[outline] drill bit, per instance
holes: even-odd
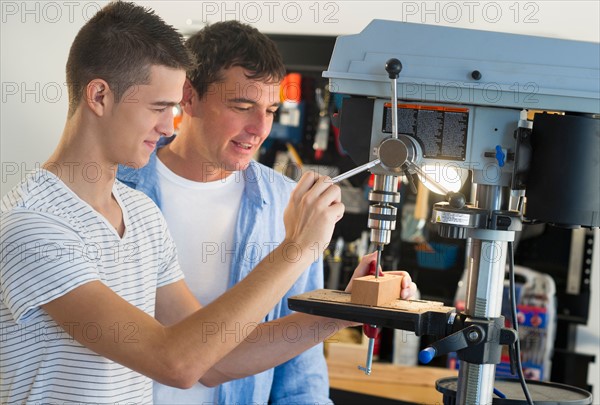
[[[382,254],[383,246],[382,244],[377,244],[377,255],[375,271],[375,277],[378,278],[379,276],[379,267],[381,262],[381,258]]]

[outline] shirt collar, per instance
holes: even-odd
[[[245,180],[245,190],[244,192],[249,200],[258,207],[269,204],[268,195],[265,189],[265,181],[269,180],[264,178],[270,175],[266,172],[258,162],[252,160],[243,173]]]

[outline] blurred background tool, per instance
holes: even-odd
[[[329,272],[327,284],[327,288],[332,289],[338,289],[340,281],[342,263],[342,258],[345,244],[343,237],[339,236],[336,241],[334,250],[331,256],[328,261],[329,268]]]

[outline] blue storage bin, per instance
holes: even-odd
[[[458,247],[459,246],[441,243],[430,243],[430,245],[434,250],[434,252],[421,251],[417,251],[417,262],[420,267],[433,269],[444,270],[451,268],[456,263],[458,252]]]

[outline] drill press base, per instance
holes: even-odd
[[[417,336],[425,335],[446,336],[450,317],[454,316],[456,308],[444,306],[442,302],[415,300],[396,300],[382,306],[368,306],[351,303],[351,294],[343,291],[321,289],[288,298],[288,307],[295,311],[333,318],[410,331],[414,331]]]
[[[528,380],[527,384],[535,405],[587,405],[592,403],[592,395],[588,392],[582,389],[562,384]],[[512,379],[497,379],[494,383],[494,387],[504,394],[506,398],[493,397],[492,405],[527,405],[522,389],[518,380]],[[443,400],[444,405],[456,405],[457,377],[449,377],[436,381],[436,389],[444,395]]]

